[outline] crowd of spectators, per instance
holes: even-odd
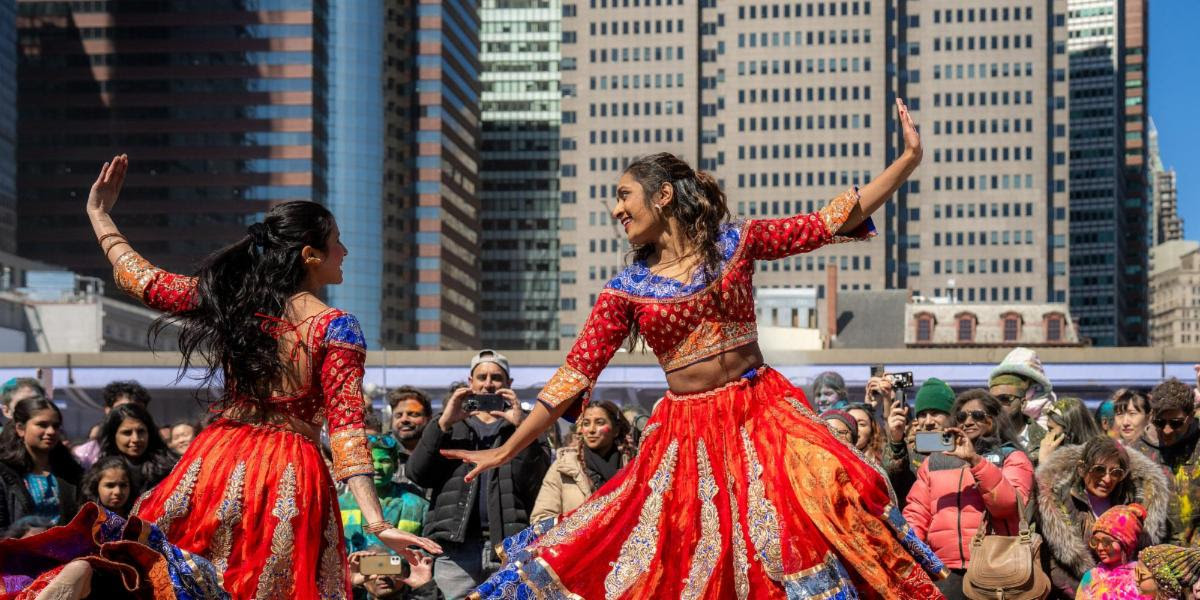
[[[1057,395],[1035,352],[1020,347],[1009,354],[978,387],[956,391],[937,377],[920,382],[910,405],[886,372],[871,377],[860,402],[836,372],[821,373],[808,389],[814,406],[833,433],[887,473],[906,521],[948,567],[951,575],[937,585],[950,598],[962,598],[976,534],[1016,535],[1028,522],[1044,543],[1039,567],[1051,582],[1050,598],[1100,598],[1090,591],[1124,584],[1158,588],[1157,598],[1200,598],[1200,483],[1200,395],[1193,386],[1171,378],[1148,390],[1118,389],[1093,412],[1080,398]],[[371,410],[367,425],[377,490],[386,518],[400,528],[438,541],[446,552],[434,558],[413,551],[396,557],[368,532],[352,494],[341,493],[339,502],[356,598],[380,599],[461,599],[501,565],[495,547],[531,524],[572,512],[634,459],[648,412],[604,401],[592,402],[564,436],[553,435],[528,447],[513,461],[468,483],[463,480],[470,466],[444,456],[442,450],[495,448],[504,443],[527,415],[515,391],[507,357],[485,349],[464,366],[464,381],[450,386],[439,413],[423,390],[405,385],[386,393],[382,417]],[[71,444],[62,436],[62,414],[36,379],[19,378],[0,385],[0,409],[6,419],[0,435],[0,532],[6,537],[28,537],[69,520],[84,501],[96,503],[120,515],[128,515],[138,496],[165,477],[203,426],[200,422],[180,421],[161,428],[149,412],[150,394],[136,382],[113,382],[103,391],[104,417],[82,442]],[[918,434],[940,433],[941,449],[917,448]],[[500,398],[495,410],[475,410],[473,398]]]

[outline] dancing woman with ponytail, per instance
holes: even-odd
[[[103,253],[113,265],[117,286],[148,306],[165,312],[153,332],[170,323],[179,325],[183,368],[198,367],[218,393],[212,409],[219,417],[196,437],[171,473],[135,502],[130,521],[156,525],[171,548],[162,554],[169,562],[177,551],[190,552],[185,572],[215,571],[223,590],[233,597],[324,599],[350,597],[345,546],[333,478],[346,482],[362,510],[367,530],[397,552],[412,555],[411,544],[440,553],[436,543],[400,530],[384,520],[373,482],[374,470],[363,421],[364,402],[361,387],[366,347],[356,317],[326,305],[316,296],[324,286],[342,283],[341,263],[346,255],[333,214],[316,203],[300,201],[275,205],[238,240],[207,258],[194,276],[177,275],[155,267],[134,250],[110,217],[126,173],[129,159],[122,155],[105,164],[91,191],[86,209]],[[320,430],[327,425],[335,467],[332,478],[320,451]],[[91,579],[65,570],[51,585],[76,586]],[[83,518],[111,518],[85,510],[73,525],[90,535],[93,524]]]
[[[633,248],[630,264],[604,287],[564,364],[543,389],[534,410],[502,447],[486,451],[443,451],[445,455],[476,464],[468,479],[505,463],[559,417],[578,415],[587,405],[598,375],[626,339],[640,337],[657,355],[669,388],[646,426],[636,458],[571,513],[537,523],[504,543],[506,566],[474,593],[483,598],[515,597],[578,598],[941,598],[932,580],[945,572],[942,564],[904,522],[884,471],[835,436],[813,411],[802,391],[764,363],[757,341],[752,280],[755,261],[780,259],[837,242],[871,237],[871,217],[921,162],[920,138],[903,102],[896,102],[906,147],[904,154],[866,186],[839,194],[817,213],[731,223],[725,198],[714,177],[667,153],[654,154],[632,161],[618,181],[612,217],[622,225]]]

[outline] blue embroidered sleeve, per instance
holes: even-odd
[[[325,339],[328,345],[367,352],[365,338],[358,320],[354,315],[346,313],[333,318],[329,323],[326,333]]]

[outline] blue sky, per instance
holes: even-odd
[[[1180,212],[1184,220],[1186,239],[1200,240],[1200,200],[1194,197],[1200,190],[1200,111],[1200,53],[1200,0],[1150,0],[1150,61],[1149,78],[1150,114],[1159,130],[1159,142],[1164,165],[1177,171]]]

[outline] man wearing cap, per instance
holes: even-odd
[[[1000,403],[1025,447],[1025,453],[1036,463],[1041,443],[1047,432],[1029,413],[1040,414],[1041,408],[1051,397],[1052,386],[1036,353],[1027,348],[1016,348],[993,370],[989,379],[989,391]]]
[[[494,350],[482,350],[472,358],[468,386],[456,389],[447,400],[443,411],[426,425],[419,441],[409,457],[406,468],[407,476],[417,484],[431,490],[431,504],[425,520],[424,535],[440,543],[445,552],[435,559],[434,580],[449,600],[463,597],[500,567],[494,548],[504,539],[521,531],[529,525],[529,516],[550,463],[549,450],[543,442],[531,444],[512,461],[494,470],[486,472],[470,483],[463,482],[472,465],[441,456],[440,451],[450,449],[481,450],[500,447],[524,420],[525,414],[514,391],[507,358]],[[497,394],[509,404],[505,411],[466,411],[468,400],[479,394]]]
[[[905,502],[908,493],[916,479],[916,474],[927,455],[919,453],[909,446],[907,441],[908,423],[904,406],[894,405],[887,419],[888,444],[884,452],[884,465],[888,472],[890,480],[902,506]],[[913,425],[916,431],[940,431],[945,428],[954,402],[954,392],[945,382],[936,378],[929,378],[922,384],[917,393],[914,408],[915,419]]]

